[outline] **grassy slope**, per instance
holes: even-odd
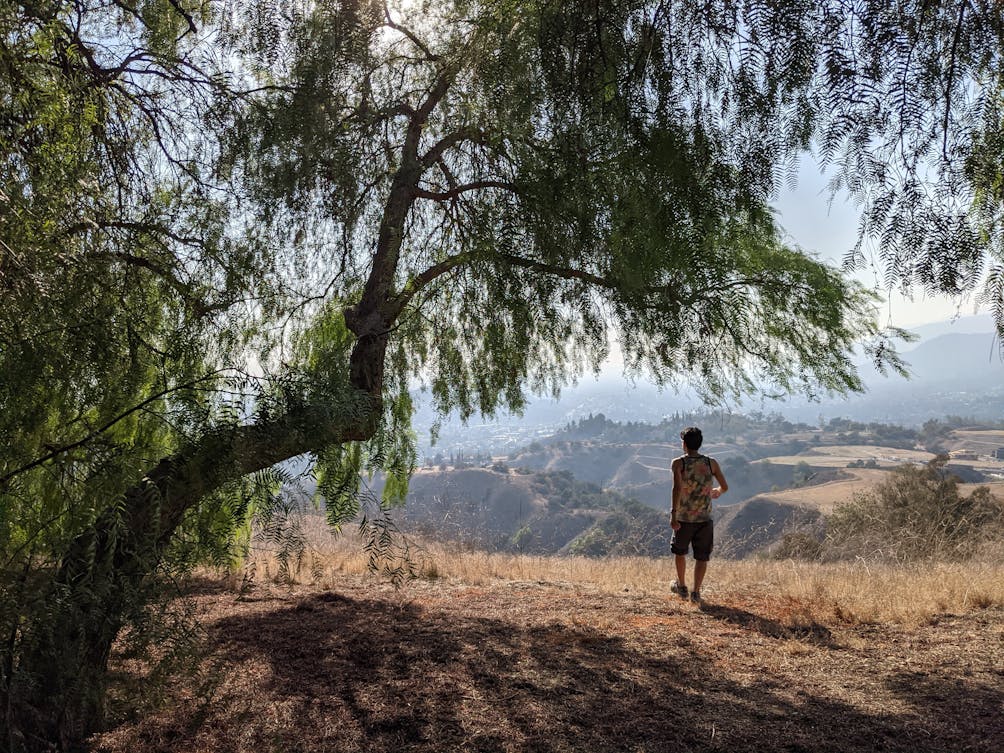
[[[671,570],[668,560],[558,560],[431,552],[440,570],[462,575],[414,582],[399,590],[352,572],[357,567],[344,559],[318,585],[260,586],[242,599],[216,582],[202,584],[192,597],[205,625],[203,677],[212,679],[209,692],[190,680],[170,687],[163,705],[94,739],[94,749],[104,753],[213,751],[219,753],[402,751],[529,751],[601,753],[605,751],[1000,751],[1004,722],[1004,591],[1000,566],[977,570],[963,567],[893,571],[713,562],[702,607],[680,601],[665,588]]]
[[[849,501],[856,495],[874,488],[886,475],[886,471],[869,469],[844,468],[843,472],[848,477],[828,482],[794,489],[771,492],[767,496],[778,503],[796,505],[817,510],[825,514],[831,513],[835,506]]]

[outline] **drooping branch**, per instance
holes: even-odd
[[[192,292],[191,286],[179,277],[176,271],[168,264],[162,264],[148,257],[122,251],[120,252],[89,252],[91,258],[119,261],[127,265],[145,269],[163,280],[184,299],[198,318],[228,308],[228,303],[208,304]],[[59,233],[53,240],[88,232],[117,230],[145,234],[157,239],[165,248],[164,237],[182,245],[197,247],[203,243],[203,239],[193,236],[186,236],[161,223],[144,221],[95,219],[89,218],[81,222],[75,223]]]
[[[15,477],[42,465],[49,461],[85,445],[106,432],[133,414],[162,399],[173,393],[190,388],[219,377],[222,371],[216,371],[198,378],[161,391],[122,412],[99,427],[89,432],[79,440],[56,447],[52,447],[48,453],[5,474],[0,477],[0,489]]]
[[[482,144],[487,141],[487,135],[483,129],[472,127],[467,127],[459,129],[448,134],[435,143],[421,159],[422,169],[428,169],[437,163],[448,150],[462,143],[467,142]]]
[[[613,290],[619,288],[619,283],[614,279],[600,276],[581,270],[569,267],[564,267],[524,258],[509,254],[497,254],[497,257],[508,264],[544,274],[572,280],[579,280],[601,288]]]
[[[385,23],[386,26],[402,34],[412,42],[425,56],[429,62],[439,62],[443,57],[432,52],[428,46],[410,29],[394,21],[391,16],[389,8],[384,3]]]
[[[533,271],[541,274],[569,280],[577,280],[604,290],[615,291],[624,289],[623,283],[616,278],[597,275],[580,269],[546,263],[509,254],[494,252],[491,257],[492,261]],[[418,292],[440,277],[478,258],[476,253],[460,253],[444,259],[409,279],[395,299],[393,309],[398,314],[411,301]],[[672,286],[647,286],[638,290],[644,294],[661,296],[670,303],[676,304],[683,303]]]
[[[70,236],[93,230],[118,229],[145,233],[156,236],[163,236],[185,245],[197,245],[202,243],[203,239],[193,236],[185,236],[180,234],[166,225],[160,223],[130,220],[90,219],[68,226],[60,235]]]
[[[475,255],[471,253],[461,253],[446,258],[412,278],[405,284],[400,292],[395,298],[395,309],[399,314],[418,293],[436,279],[463,265],[468,263],[474,259]]]
[[[948,69],[944,95],[945,99],[942,127],[942,156],[947,162],[948,158],[948,139],[954,80],[956,73],[957,54],[965,15],[969,5],[968,0],[960,3],[958,18],[953,37],[950,55],[950,64]]]
[[[503,181],[491,180],[483,180],[455,186],[445,191],[432,191],[421,188],[415,188],[415,197],[441,202],[449,201],[456,198],[465,193],[486,189],[497,189],[517,193],[518,189],[515,184]]]
[[[207,304],[197,296],[193,295],[189,286],[179,278],[171,269],[148,258],[124,252],[120,253],[107,253],[91,254],[97,258],[105,258],[120,261],[126,265],[146,269],[165,281],[188,305],[197,319],[213,313],[225,310],[230,305],[225,302],[213,304]]]

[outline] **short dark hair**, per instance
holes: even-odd
[[[695,451],[699,449],[703,442],[703,436],[701,430],[696,427],[688,427],[680,433],[681,438],[688,450]]]

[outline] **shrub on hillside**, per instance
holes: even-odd
[[[858,558],[898,561],[929,559],[955,560],[967,559],[1004,532],[1004,505],[992,496],[988,487],[978,487],[966,497],[960,493],[958,478],[946,471],[947,456],[940,456],[924,467],[903,466],[896,469],[872,491],[856,496],[851,502],[838,506],[827,522],[826,534],[819,556],[828,560]]]
[[[810,533],[803,531],[796,531],[784,534],[777,546],[768,552],[770,558],[780,560],[794,559],[805,560],[816,560],[821,557],[823,550],[823,544],[817,537]]]
[[[631,498],[621,498],[615,508],[608,514],[601,517],[589,528],[567,546],[568,554],[596,557],[615,556],[635,556],[654,557],[667,556],[670,552],[670,545],[673,535],[668,516]]]

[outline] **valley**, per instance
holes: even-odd
[[[818,531],[823,517],[858,496],[874,489],[894,469],[903,465],[924,466],[940,454],[947,456],[944,472],[960,480],[965,494],[982,485],[1004,498],[1004,430],[989,425],[929,421],[920,429],[836,419],[822,426],[792,423],[777,415],[678,414],[657,424],[612,421],[600,414],[587,416],[508,454],[471,456],[460,453],[419,468],[412,478],[407,504],[394,514],[403,531],[492,550],[544,554],[637,555],[660,556],[668,554],[672,535],[667,516],[672,485],[669,463],[682,450],[673,437],[685,424],[706,426],[704,453],[719,459],[728,480],[730,491],[714,504],[718,554],[740,558],[771,551],[787,532]]]

